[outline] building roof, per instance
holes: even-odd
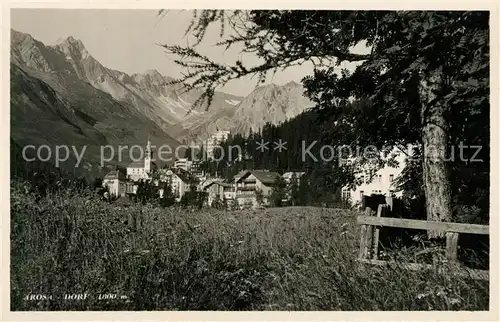
[[[142,160],[134,161],[127,165],[127,168],[144,168],[144,166],[145,162],[143,158]],[[156,165],[154,162],[150,162],[150,167],[151,169],[157,166]]]
[[[188,171],[181,168],[171,168],[170,170],[179,177],[182,181],[186,183],[190,183],[195,184],[199,182],[199,179]]]
[[[258,171],[251,171],[252,174],[260,181],[265,184],[270,184],[274,183],[279,176],[280,175],[276,172]]]
[[[213,184],[214,183],[218,182],[222,182],[224,180],[221,178],[217,178],[213,179],[208,179],[204,181],[201,181],[200,179],[200,183],[202,187],[207,187]]]
[[[131,162],[128,166],[127,164],[127,168],[143,168],[144,166],[144,160],[137,160],[139,161],[135,161]]]
[[[204,186],[203,189],[206,189],[215,184],[223,187],[230,187],[234,186],[232,184],[218,181],[213,181],[209,183]]]
[[[237,182],[250,174],[253,174],[256,178],[264,184],[270,184],[274,183],[279,176],[280,175],[276,172],[272,172],[259,170],[245,170],[238,173],[234,178],[236,183]]]
[[[118,170],[113,170],[109,172],[104,176],[104,179],[110,179],[108,180],[118,179],[122,180],[121,179],[125,180],[126,178],[125,174],[121,172]]]
[[[249,172],[251,171],[249,170],[243,170],[239,172],[233,177],[233,181],[235,182],[239,181],[240,177],[241,178]]]

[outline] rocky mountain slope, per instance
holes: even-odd
[[[266,123],[278,124],[286,120],[293,118],[308,108],[312,107],[313,103],[303,95],[304,89],[300,84],[294,82],[290,82],[282,86],[273,84],[262,86],[257,88],[238,105],[234,113],[232,129],[235,132],[246,134],[251,130],[255,132],[260,130]]]
[[[218,110],[210,116],[197,123],[193,122],[187,129],[185,134],[178,136],[181,140],[188,141],[205,138],[219,129],[230,130],[233,134],[237,133],[247,135],[250,131],[259,132],[266,123],[278,124],[294,117],[313,106],[313,103],[303,95],[304,90],[301,84],[290,82],[282,86],[273,84],[262,86],[257,88],[232,109],[226,110]]]
[[[190,124],[190,122],[182,122],[186,118],[191,118],[195,115],[209,116],[221,110],[234,108],[234,102],[239,102],[241,98],[225,93],[216,93],[215,98],[216,104],[213,109],[206,111],[201,108],[189,114],[193,102],[199,97],[200,93],[196,91],[186,92],[183,86],[179,84],[172,85],[168,83],[173,79],[160,74],[157,70],[149,70],[142,74],[129,75],[123,72],[107,68],[98,62],[87,50],[81,41],[72,37],[67,38],[53,46],[47,46],[29,36],[31,35],[11,30],[11,57],[12,62],[21,66],[27,66],[38,71],[52,73],[54,77],[58,73],[73,75],[77,78],[110,95],[116,100],[123,103],[128,103],[154,122],[166,132],[174,134],[184,128],[183,124]]]
[[[116,100],[113,96],[93,86],[91,82],[87,82],[90,72],[87,64],[78,65],[70,56],[76,56],[75,52],[66,54],[53,47],[45,46],[28,35],[13,31],[11,51],[11,138],[21,146],[46,144],[54,149],[56,145],[74,145],[80,152],[83,147],[87,146],[84,160],[90,164],[86,167],[96,167],[100,160],[100,147],[110,144],[116,147],[137,144],[144,146],[149,134],[154,144],[167,144],[174,149],[180,143],[167,134],[163,129],[130,103]],[[79,49],[78,58],[91,60],[77,42]],[[128,151],[124,151],[121,165],[127,164],[130,160]],[[73,170],[71,157],[64,165]],[[67,47],[68,51],[73,47]]]
[[[173,138],[182,142],[204,139],[219,129],[229,130],[233,133],[247,134],[250,130],[259,131],[266,122],[277,124],[297,115],[313,104],[303,96],[303,89],[301,85],[293,82],[280,86],[274,84],[258,87],[245,98],[221,92],[216,92],[213,103],[208,110],[204,106],[192,110],[192,105],[202,92],[198,90],[186,92],[182,84],[168,84],[173,80],[155,70],[129,75],[123,72],[107,68],[98,62],[87,50],[80,40],[69,37],[52,46],[47,46],[27,34],[11,30],[11,62],[19,68],[13,72],[23,74],[24,79],[35,78],[52,88],[58,98],[64,99],[63,105],[68,109],[81,110],[97,122],[109,124],[109,132],[103,135],[107,138],[119,135],[114,132],[117,128],[134,129],[141,132],[147,132],[143,128],[156,127],[155,131],[167,133],[165,140],[173,142]],[[133,125],[134,119],[127,119],[131,114],[142,127]],[[127,111],[118,112],[109,106],[119,107]],[[149,119],[155,126],[148,124]],[[92,106],[86,103],[94,101]]]

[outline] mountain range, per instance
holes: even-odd
[[[229,130],[233,133],[246,134],[250,131],[258,131],[267,122],[277,124],[299,114],[312,104],[303,94],[302,85],[293,82],[280,86],[272,84],[258,87],[245,98],[222,92],[216,92],[212,106],[193,109],[192,105],[201,94],[200,90],[187,91],[182,84],[171,84],[172,78],[163,75],[156,70],[148,70],[143,73],[129,74],[105,67],[91,55],[80,40],[70,37],[64,39],[54,45],[45,45],[28,34],[11,30],[11,119],[12,139],[22,146],[28,144],[66,144],[78,146],[88,145],[89,164],[95,163],[100,155],[99,145],[121,145],[144,144],[148,134],[155,144],[169,144],[173,149],[183,142],[203,139],[219,129]],[[129,158],[124,157],[121,163],[127,163]]]

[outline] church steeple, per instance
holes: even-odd
[[[149,133],[148,135],[147,144],[146,146],[144,162],[144,168],[146,172],[150,172],[151,168],[151,161],[152,157],[151,144],[149,136]]]

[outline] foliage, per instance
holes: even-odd
[[[235,199],[231,199],[228,203],[228,209],[233,211],[235,210],[239,210],[240,208],[238,201]]]
[[[96,178],[93,183],[92,186],[95,189],[102,188],[103,181],[102,178]]]
[[[201,42],[209,25],[229,23],[233,31],[217,44],[224,47],[243,46],[243,52],[255,54],[261,63],[253,66],[246,66],[240,59],[233,65],[219,64],[198,53],[193,45],[187,47],[164,45],[166,50],[180,57],[175,62],[189,70],[183,77],[174,81],[187,84],[188,88],[206,88],[199,102],[210,104],[215,88],[235,79],[257,74],[257,85],[266,81],[266,77],[274,72],[307,62],[314,65],[313,73],[303,79],[307,95],[315,104],[319,119],[327,125],[319,138],[324,143],[363,147],[372,145],[384,152],[409,144],[421,146],[424,126],[429,123],[430,108],[424,110],[424,106],[442,108],[444,129],[448,137],[448,147],[441,147],[441,153],[464,142],[466,146],[481,145],[480,162],[473,163],[455,159],[447,163],[447,182],[440,183],[424,182],[425,185],[450,183],[455,207],[455,217],[465,218],[459,209],[470,208],[478,200],[476,220],[488,221],[489,208],[489,106],[489,13],[485,11],[323,11],[297,10],[262,10],[240,11],[203,10],[193,17],[193,22],[188,30]],[[422,102],[420,89],[424,81],[437,74],[442,75],[435,98],[430,102]],[[409,181],[419,182],[423,170],[413,166],[405,178]],[[355,63],[355,71],[339,68],[344,63]],[[465,154],[470,158],[476,151],[469,148]],[[276,168],[282,169],[286,166],[276,164]],[[422,195],[418,190],[409,194]],[[354,47],[364,49],[355,53]]]
[[[288,195],[292,206],[298,205],[300,203],[299,184],[298,179],[295,173],[291,176],[290,182],[287,188],[288,188]]]
[[[134,197],[135,201],[141,203],[145,205],[146,204],[155,201],[159,198],[156,188],[151,181],[147,180],[141,180],[138,185],[136,193]]]
[[[192,185],[189,190],[185,192],[180,201],[181,206],[185,208],[189,206],[193,206],[197,208],[197,209],[201,209],[203,206],[205,202],[207,195],[207,193],[203,191],[198,191],[196,186]]]
[[[163,195],[161,199],[160,200],[160,204],[164,207],[169,207],[175,204],[175,194],[174,194],[170,180],[166,180],[163,186]]]
[[[250,209],[240,214],[210,210],[192,213],[171,208],[149,208],[141,213],[145,206],[136,204],[125,209],[103,202],[89,189],[77,194],[60,191],[37,200],[28,182],[16,180],[11,184],[11,307],[12,311],[125,310],[342,310],[455,310],[462,311],[489,310],[489,282],[473,281],[457,275],[454,269],[443,275],[436,271],[410,271],[398,266],[386,268],[362,265],[356,261],[359,237],[354,213],[344,210],[305,207],[275,208],[257,212]],[[69,292],[91,295],[86,300],[64,301],[59,298]],[[125,220],[130,217],[142,218],[141,228],[131,232]],[[28,294],[54,295],[52,300],[27,301],[23,298]],[[97,300],[97,294],[118,294],[117,300]]]
[[[308,205],[309,205],[312,198],[309,187],[310,186],[307,174],[305,174],[299,178],[297,193],[298,195],[297,205],[303,206]]]
[[[36,160],[31,162],[26,161],[22,155],[22,149],[18,146],[16,142],[10,139],[10,174],[11,180],[18,179],[30,181],[29,190],[36,192],[37,198],[44,196],[49,193],[54,193],[63,190],[69,190],[78,192],[92,185],[90,181],[83,177],[78,177],[68,172],[56,167],[50,163]]]
[[[256,197],[256,201],[259,206],[263,204],[264,202],[264,198],[263,191],[260,189],[256,189],[255,194]]]
[[[227,203],[225,199],[224,200],[220,198],[216,198],[216,199],[212,201],[211,207],[220,210],[227,209]]]
[[[283,206],[283,201],[286,200],[287,192],[286,182],[284,180],[280,175],[276,180],[272,188],[270,196],[270,201],[271,205],[275,207],[279,207]]]

